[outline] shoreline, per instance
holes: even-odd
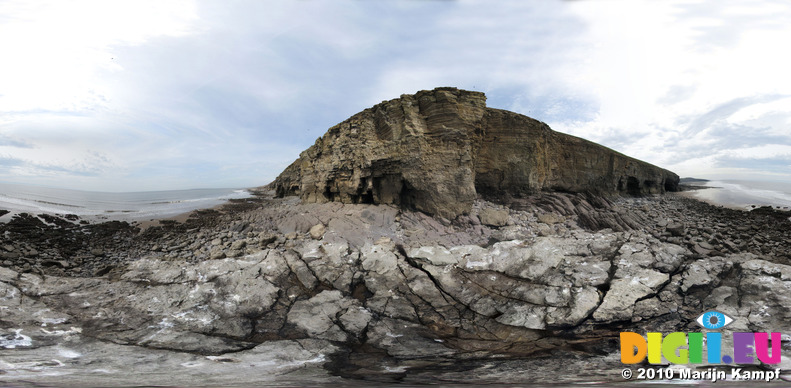
[[[752,315],[740,309],[763,295],[757,284],[780,292],[788,282],[760,283],[770,272],[791,266],[791,228],[764,228],[768,224],[788,223],[787,214],[769,209],[747,212],[715,206],[684,195],[655,195],[644,197],[598,197],[581,194],[547,193],[519,199],[510,207],[477,199],[470,214],[448,220],[386,205],[327,203],[307,204],[294,197],[278,198],[264,188],[253,198],[235,201],[218,209],[193,210],[182,223],[173,219],[142,230],[112,222],[63,230],[50,226],[46,233],[50,242],[6,240],[0,246],[0,254],[16,253],[26,267],[0,260],[0,285],[13,288],[20,307],[7,319],[14,330],[0,336],[26,335],[35,346],[4,350],[18,359],[60,359],[52,368],[70,368],[105,382],[114,375],[95,375],[84,367],[99,368],[167,348],[173,358],[196,357],[192,362],[211,362],[219,373],[234,373],[212,360],[259,359],[261,353],[291,355],[299,348],[300,360],[316,360],[315,369],[335,379],[398,381],[467,381],[469,368],[486,376],[491,365],[521,365],[528,370],[541,369],[545,357],[574,349],[573,367],[590,371],[589,380],[616,381],[623,366],[616,357],[602,357],[603,352],[617,353],[617,332],[624,330],[685,330],[705,308],[709,296],[717,294],[728,313],[741,320]],[[52,241],[60,241],[59,232],[65,240],[83,233],[91,237],[73,254],[42,259]],[[768,301],[768,320],[753,325],[783,328],[785,303]],[[41,323],[30,317],[46,307],[47,331],[69,332],[68,343],[40,331]],[[96,359],[97,346],[113,346],[118,358]],[[56,354],[64,346],[81,355],[66,360]],[[465,363],[464,378],[446,364]],[[17,224],[13,236],[41,236],[41,229],[24,235]],[[44,374],[23,377],[44,383],[49,378]],[[14,369],[0,377],[0,381],[14,381]],[[186,378],[200,379],[188,369],[179,369]],[[642,287],[627,286],[637,277],[644,280]],[[544,381],[527,374],[518,381]],[[134,357],[118,349],[135,349]]]
[[[704,187],[703,186],[694,189],[679,191],[671,194],[676,195],[698,201],[712,206],[717,207],[725,208],[740,211],[748,212],[752,209],[749,209],[739,206],[719,203],[716,201],[697,197],[694,192],[697,190],[709,189],[712,187]]]
[[[769,185],[771,182],[755,181],[724,180],[722,181],[706,181],[704,186],[697,185],[698,181],[692,182],[692,184],[681,184],[679,193],[709,204],[739,210],[750,211],[760,208],[769,208],[782,211],[791,211],[791,194],[788,187],[784,188],[780,183]]]
[[[716,200],[711,198],[702,197],[698,194],[696,192],[703,190],[725,190],[724,188],[717,186],[708,186],[682,185],[679,191],[666,194],[677,195],[696,200],[710,205],[716,207],[721,207],[739,211],[750,212],[760,208],[769,209],[791,213],[791,206],[787,206],[774,204],[749,204],[739,205]]]
[[[251,198],[253,188],[192,189],[180,190],[135,192],[97,192],[66,189],[28,187],[21,185],[8,184],[0,188],[0,223],[8,222],[14,215],[23,213],[37,215],[42,214],[65,218],[72,220],[77,219],[92,223],[97,223],[117,221],[133,223],[145,223],[152,220],[175,218],[195,210],[206,209],[222,205],[233,199]]]
[[[116,266],[142,257],[152,250],[149,242],[165,237],[174,232],[185,237],[190,229],[216,227],[218,217],[231,217],[240,212],[259,206],[263,195],[261,189],[244,189],[252,195],[244,198],[232,198],[212,207],[197,209],[175,215],[141,221],[129,220],[112,220],[76,217],[66,214],[11,212],[3,216],[5,222],[0,222],[0,265],[22,272],[33,272],[42,274],[77,276],[100,276]]]
[[[151,246],[170,245],[162,239],[180,239],[191,233],[219,227],[225,223],[238,223],[238,218],[254,218],[253,208],[269,213],[276,202],[285,203],[287,208],[302,202],[293,197],[274,199],[274,192],[266,186],[254,188],[246,189],[252,196],[241,199],[232,199],[209,208],[198,209],[170,216],[140,221],[74,219],[64,215],[30,214],[27,218],[18,220],[13,227],[22,231],[16,238],[23,244],[27,240],[32,240],[37,248],[29,246],[22,250],[21,257],[36,257],[52,266],[54,261],[61,261],[59,251],[76,257],[74,264],[55,264],[53,268],[80,272],[82,261],[119,263],[145,256]],[[643,228],[647,221],[650,225],[659,216],[655,214],[641,215],[642,209],[635,209],[635,204],[644,202],[661,204],[682,201],[681,207],[700,214],[699,218],[709,218],[724,211],[735,212],[724,215],[730,224],[741,218],[750,219],[768,216],[775,218],[791,220],[790,211],[766,207],[750,209],[723,205],[695,197],[691,191],[686,190],[645,197],[596,197],[592,212],[584,208],[568,209],[569,204],[580,200],[557,199],[569,195],[584,198],[584,194],[543,193],[535,195],[533,199],[516,199],[504,207],[513,211],[529,209],[543,209],[575,218],[578,227],[590,230],[609,228],[615,231],[620,231]],[[41,247],[42,235],[53,234],[56,240],[67,246]],[[692,250],[697,245],[687,237],[687,241],[669,240],[675,243],[682,243]],[[16,257],[0,250],[0,264],[9,263],[6,259]],[[278,234],[278,227],[270,223],[267,227],[273,234]],[[195,259],[202,260],[217,256],[203,253]],[[612,214],[614,210],[625,203],[628,210],[624,209]],[[88,276],[97,268],[89,268],[82,276]],[[0,227],[8,230],[10,221],[5,221]],[[662,237],[653,225],[654,237]],[[14,243],[14,239],[5,239],[4,244]],[[676,213],[672,218],[679,219],[681,215]],[[457,221],[442,220],[434,218],[444,223]],[[97,240],[89,235],[101,236]],[[3,218],[12,217],[11,212]],[[345,206],[339,204],[326,206]],[[469,219],[465,216],[459,219]]]
[[[25,210],[0,208],[0,224],[7,224],[14,217],[21,214],[27,214],[38,217],[42,215],[49,217],[54,217],[83,224],[101,224],[111,222],[125,222],[142,230],[161,225],[161,221],[166,223],[171,222],[184,223],[193,213],[210,210],[220,210],[225,206],[233,203],[233,201],[256,197],[265,188],[263,187],[257,187],[238,189],[233,190],[242,190],[250,195],[242,198],[232,198],[217,200],[223,201],[212,206],[196,208],[184,211],[171,212],[165,211],[158,215],[147,215],[143,216],[132,211],[105,211],[99,214],[80,215],[66,212],[62,212],[39,210]]]
[[[237,199],[229,199],[222,203],[211,207],[195,209],[182,213],[176,215],[142,221],[130,222],[134,225],[144,231],[152,227],[164,226],[162,225],[176,223],[183,224],[196,214],[211,212],[218,212],[223,210],[232,208],[241,202],[256,202],[265,196],[269,190],[266,186],[260,186],[258,187],[248,188],[242,189],[250,193],[249,197]]]

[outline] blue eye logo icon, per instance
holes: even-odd
[[[712,330],[716,330],[721,329],[732,323],[734,319],[727,315],[723,313],[716,311],[709,311],[700,315],[695,321],[702,327],[706,329]]]

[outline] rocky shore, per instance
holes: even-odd
[[[398,382],[557,382],[557,359],[574,368],[565,381],[619,381],[621,366],[617,347],[619,331],[699,331],[694,321],[701,312],[714,309],[736,318],[729,330],[790,332],[791,226],[788,213],[765,208],[747,212],[715,207],[674,193],[634,198],[548,192],[500,204],[475,199],[470,213],[450,220],[386,205],[327,203],[304,203],[296,197],[278,198],[264,187],[255,198],[236,201],[221,209],[194,212],[185,222],[166,221],[144,230],[126,223],[85,224],[71,216],[21,215],[0,227],[2,258],[0,277],[0,381],[68,382],[109,385],[200,382],[219,385],[273,380],[330,383],[339,378]],[[149,371],[129,377],[129,365]],[[239,377],[256,369],[256,377]]]
[[[486,107],[483,93],[440,87],[378,104],[333,127],[268,186],[220,208],[197,211],[182,220],[163,220],[152,226],[115,221],[93,225],[72,215],[18,214],[0,226],[0,382],[87,386],[134,385],[317,385],[362,382],[512,384],[622,381],[619,347],[619,332],[699,332],[696,320],[704,311],[717,310],[736,320],[724,331],[791,331],[791,220],[788,213],[765,207],[746,212],[707,205],[679,194],[676,174],[582,139],[554,132],[546,124],[519,114]],[[780,368],[791,371],[791,360],[784,356]],[[791,337],[784,335],[782,347],[788,351]]]

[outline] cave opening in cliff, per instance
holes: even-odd
[[[332,192],[330,187],[328,184],[325,188],[324,193],[325,198],[329,201],[331,202],[335,200],[336,194],[337,193]]]
[[[363,193],[359,195],[356,202],[362,204],[374,204],[374,196],[372,190],[368,190]]]
[[[670,179],[665,179],[664,182],[664,188],[666,192],[674,192],[678,189],[675,183],[675,182]]]
[[[403,179],[401,189],[398,195],[398,201],[402,209],[413,210],[413,211],[417,209],[416,204],[418,201],[418,194],[419,194],[409,182]]]
[[[634,196],[638,196],[641,194],[640,187],[640,183],[638,179],[631,176],[627,178],[626,186],[626,190],[628,194]]]

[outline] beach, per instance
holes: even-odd
[[[695,183],[705,188],[693,190],[686,192],[692,197],[716,205],[743,210],[750,210],[758,207],[765,206],[786,210],[791,209],[791,183],[784,182],[738,180],[711,180]]]
[[[97,192],[4,183],[0,183],[0,208],[10,212],[0,218],[0,222],[9,220],[17,213],[75,215],[81,219],[93,222],[112,221],[147,221],[175,216],[199,209],[211,208],[233,199],[241,199],[251,197],[250,191],[232,188],[129,192]]]

